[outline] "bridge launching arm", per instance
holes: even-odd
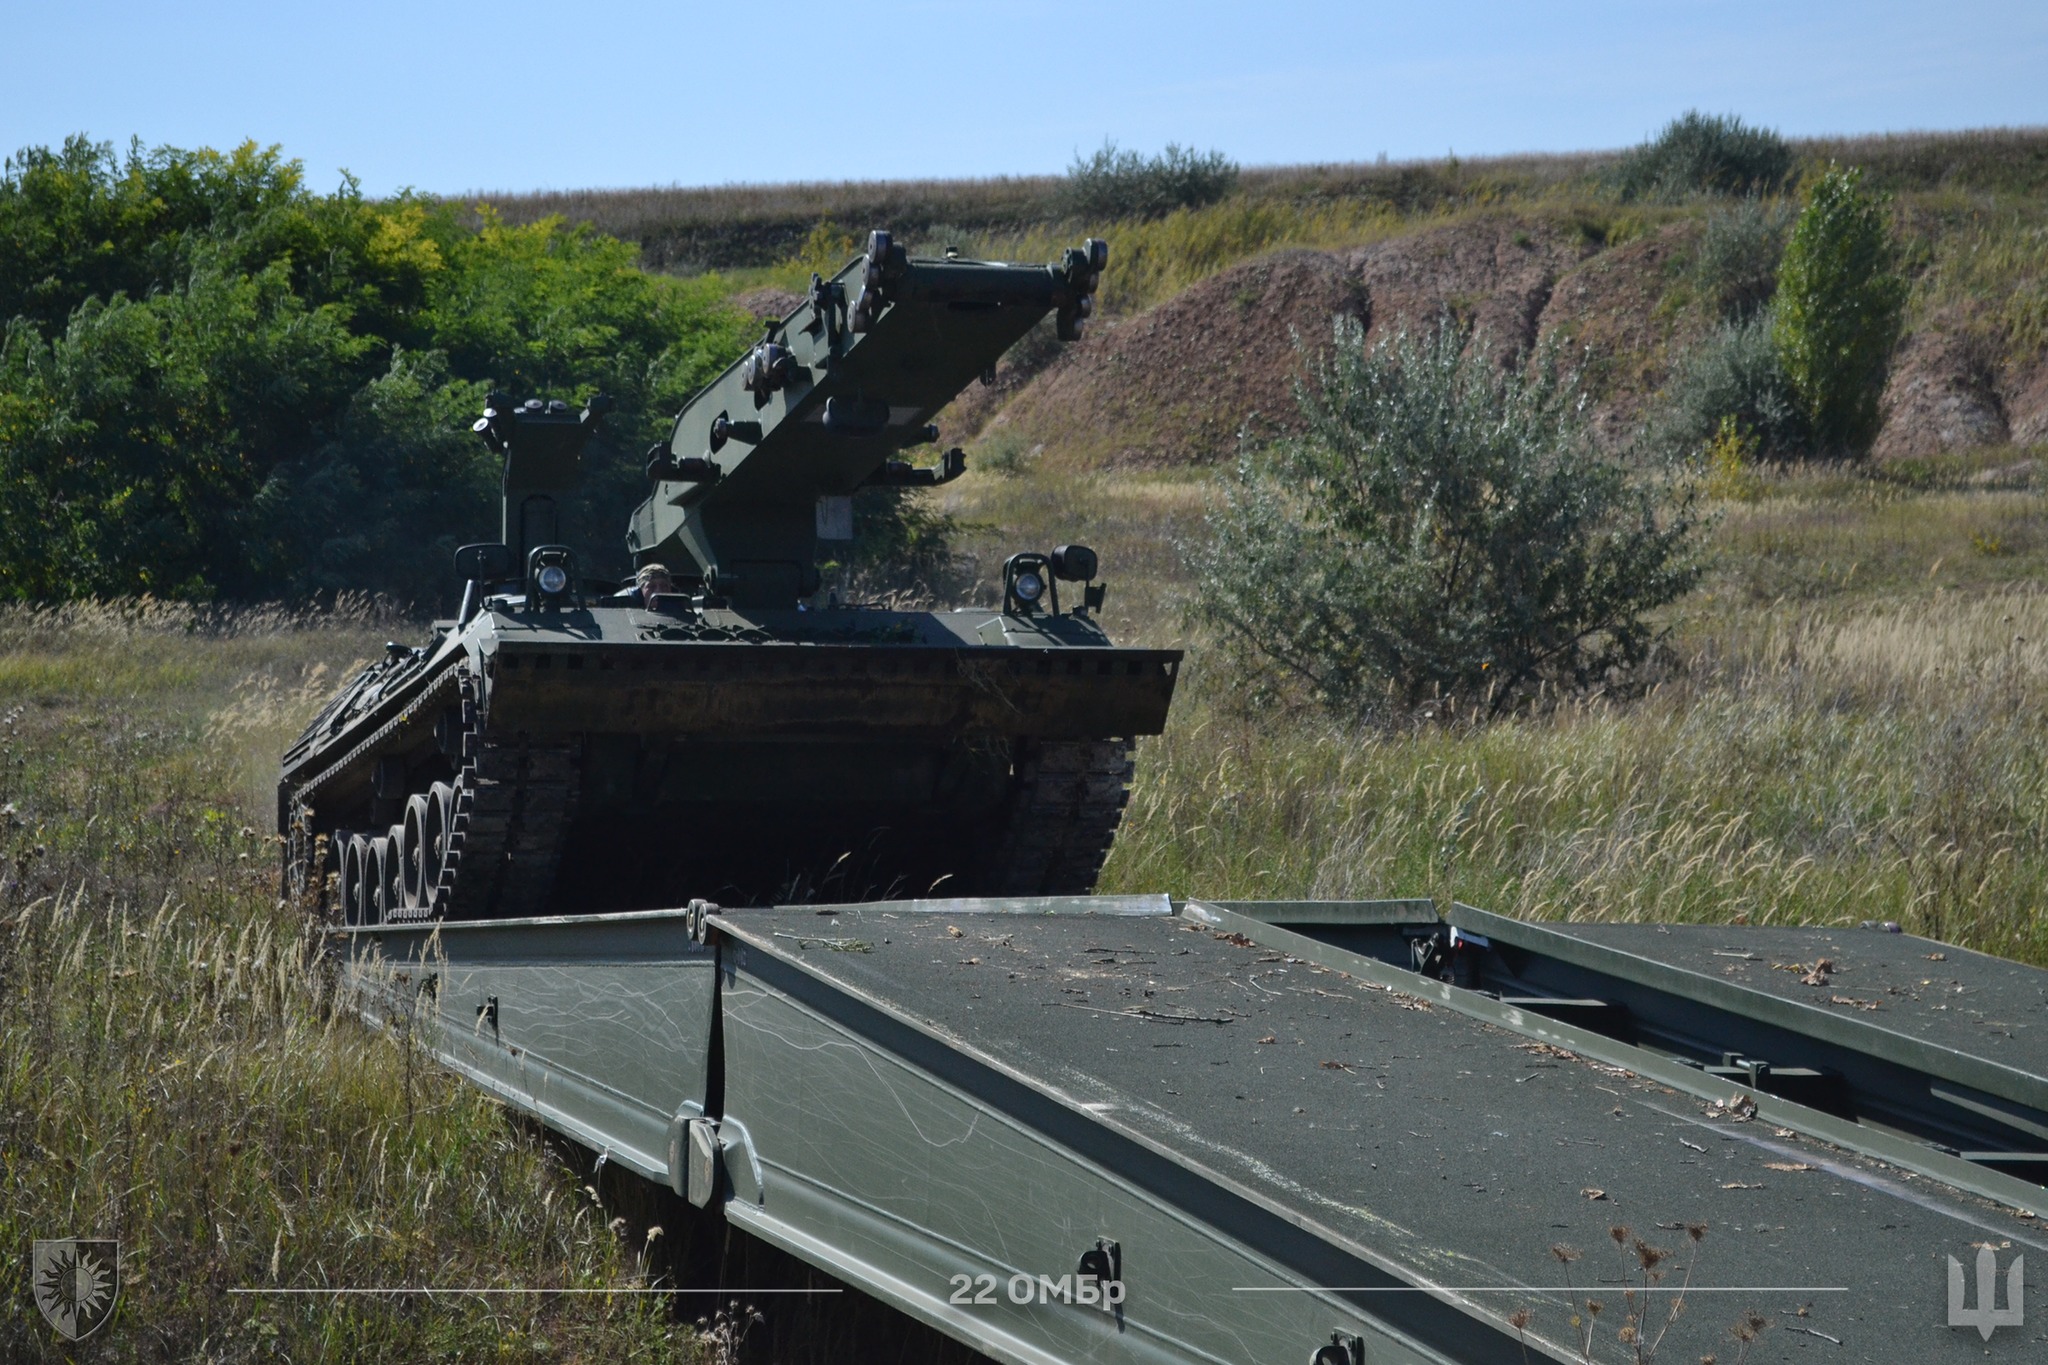
[[[1061,339],[1078,339],[1107,259],[1106,243],[1092,239],[1051,265],[912,258],[884,232],[874,232],[866,253],[830,279],[814,275],[808,299],[684,407],[668,439],[649,452],[653,494],[634,512],[627,542],[638,563],[662,562],[679,574],[702,577],[706,591],[742,607],[785,607],[817,588],[817,541],[850,538],[846,499],[864,485],[942,483],[965,468],[958,450],[946,450],[936,468],[911,466],[902,453],[938,440],[932,417],[1050,312],[1056,314]]]

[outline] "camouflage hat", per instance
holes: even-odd
[[[636,584],[644,588],[654,577],[672,577],[668,568],[664,565],[657,563],[650,563],[639,568],[636,575]]]

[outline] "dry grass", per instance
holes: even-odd
[[[1111,586],[1101,619],[1115,638],[1135,643],[1170,645],[1180,643],[1185,630],[1180,615],[1180,561],[1175,539],[1199,532],[1207,491],[1206,481],[1188,476],[1134,477],[1045,475],[1035,470],[1027,453],[1021,474],[1009,476],[974,471],[942,493],[940,506],[963,528],[955,541],[969,570],[960,595],[987,606],[1000,603],[1003,559],[1020,550],[1048,551],[1061,543],[1084,543],[1098,550]]]
[[[689,1360],[693,1346],[655,1300],[597,1295],[423,1298],[241,1296],[234,1289],[449,1285],[605,1288],[629,1283],[633,1267],[578,1182],[488,1100],[425,1062],[405,1038],[369,1035],[338,1003],[301,913],[278,902],[269,806],[276,754],[343,667],[375,650],[392,624],[359,607],[335,619],[285,612],[212,612],[147,603],[0,612],[0,1281],[24,1286],[33,1237],[117,1236],[125,1253],[120,1321],[85,1346],[86,1357],[107,1360]],[[73,1359],[21,1291],[0,1306],[0,1360]]]
[[[1756,605],[1781,600],[1816,603],[1846,599],[1868,601],[1941,592],[1979,592],[2039,578],[2048,568],[2048,538],[2043,535],[2038,492],[1938,490],[1918,492],[1851,476],[1836,490],[1797,487],[1727,509],[1718,535],[1725,554],[1701,607]]]
[[[1699,645],[1692,672],[1636,704],[1582,703],[1482,731],[1434,726],[1399,735],[1349,731],[1318,718],[1245,716],[1206,678],[1172,735],[1148,747],[1128,833],[1113,857],[1110,880],[1119,888],[1191,887],[1213,895],[1295,897],[1435,894],[1530,918],[1827,923],[1899,918],[1925,933],[2048,964],[2048,921],[2041,902],[2048,866],[2041,815],[2048,791],[2041,646],[2008,644],[2016,630],[2048,630],[2048,599],[2030,594],[1987,599],[1957,622],[1939,604],[1834,619],[1765,612],[1741,636]]]

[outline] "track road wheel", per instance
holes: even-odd
[[[408,800],[404,809],[401,871],[403,904],[413,912],[423,911],[429,906],[438,871],[437,867],[430,873],[428,867],[430,848],[428,834],[430,804],[426,794],[414,794]]]
[[[387,922],[394,907],[391,899],[392,877],[391,839],[387,835],[370,838],[363,863],[364,875],[365,924],[375,925]]]
[[[432,915],[440,912],[440,892],[445,880],[445,871],[449,867],[450,837],[454,824],[456,793],[451,785],[438,781],[432,784],[425,796],[426,806],[421,847],[422,907]]]
[[[368,923],[369,906],[366,888],[368,841],[362,834],[349,835],[343,846],[340,859],[341,870],[339,891],[345,923],[352,928]]]

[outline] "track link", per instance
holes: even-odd
[[[431,905],[413,913],[416,918],[506,918],[538,915],[547,907],[579,791],[581,744],[573,740],[536,741],[527,735],[487,736],[479,729],[473,678],[463,677],[464,763],[458,778],[446,856]]]
[[[1025,750],[1017,765],[1018,788],[994,851],[984,894],[1003,896],[1088,894],[1093,889],[1125,808],[1134,771],[1132,740],[1111,739],[1095,741],[1038,741]]]

